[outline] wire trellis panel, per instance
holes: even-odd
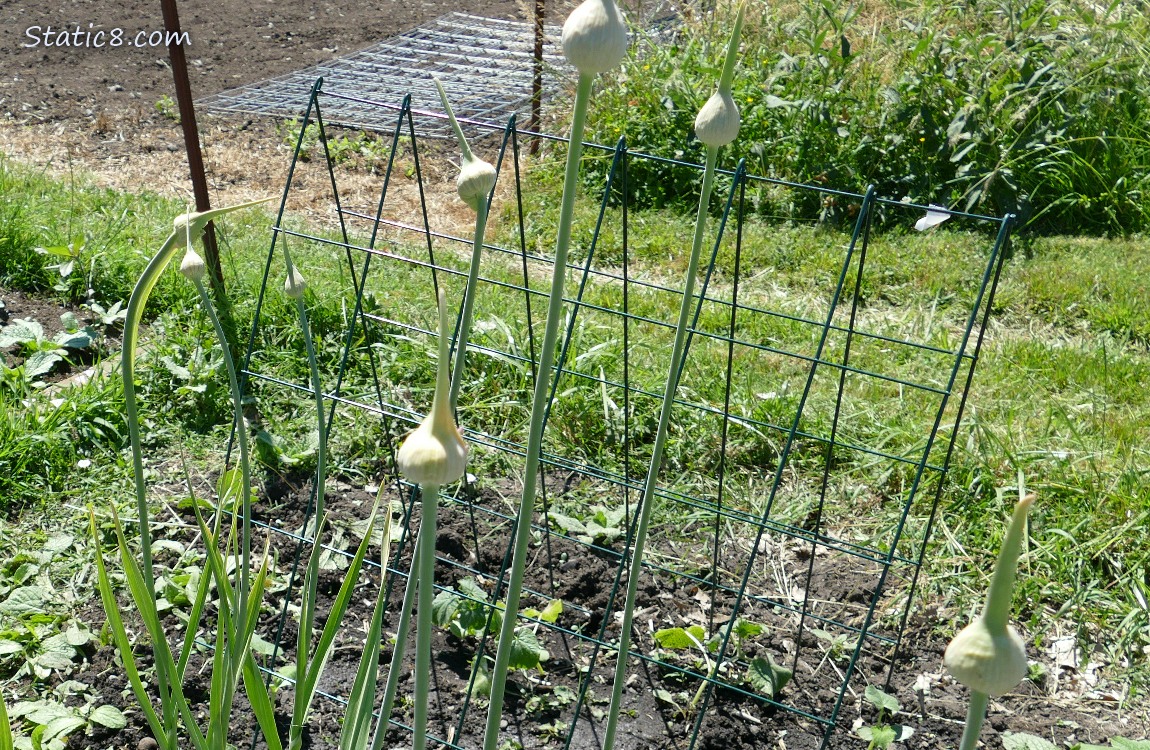
[[[416,108],[439,108],[439,99],[431,76],[440,78],[458,116],[501,126],[513,113],[529,111],[532,85],[534,34],[532,24],[454,12],[372,46],[322,64],[206,97],[197,104],[209,110],[291,118],[298,117],[300,102],[305,100],[316,78],[323,77],[327,91],[345,93],[349,98],[332,101],[326,112],[326,124],[372,130],[382,127],[373,106],[361,100],[393,102],[409,93]],[[546,26],[544,49],[544,97],[558,86],[558,75],[570,70],[559,50],[559,28]],[[421,135],[447,138],[451,131],[443,122]]]
[[[698,748],[721,746],[733,730],[767,746],[774,725],[806,727],[825,743],[844,723],[852,684],[890,681],[983,339],[1013,219],[946,212],[986,240],[945,320],[911,325],[879,314],[867,295],[898,262],[898,246],[872,236],[874,217],[908,225],[927,208],[865,195],[750,176],[741,163],[724,173],[713,242],[706,250],[671,428],[681,449],[666,462],[655,501],[657,525],[645,555],[639,628],[629,658],[637,683],[628,693],[633,715],[661,716],[656,728],[637,720],[620,731],[638,746]],[[612,678],[618,595],[650,450],[651,415],[658,407],[680,289],[661,272],[670,248],[661,248],[657,265],[644,261],[644,224],[628,207],[628,164],[651,155],[587,143],[584,154],[609,164],[604,181],[583,198],[566,295],[567,315],[553,373],[535,371],[552,256],[538,249],[530,203],[522,190],[519,134],[513,116],[504,128],[470,122],[475,133],[499,135],[497,205],[509,242],[487,240],[477,293],[477,321],[460,403],[460,423],[472,450],[473,475],[442,498],[441,522],[467,529],[437,548],[437,589],[489,609],[499,600],[510,558],[518,459],[524,454],[526,401],[536,377],[548,377],[551,393],[535,525],[534,566],[524,598],[536,612],[517,614],[553,654],[544,677],[528,680],[518,710],[531,711],[527,695],[558,695],[556,684],[570,684],[544,715],[566,747],[599,748],[604,687]],[[409,96],[399,105],[354,101],[370,109],[376,130],[391,122],[393,148],[375,206],[345,206],[332,160],[310,164],[330,177],[334,233],[301,228],[286,214],[299,161],[293,160],[272,237],[264,289],[281,243],[290,242],[296,264],[346,262],[346,331],[324,387],[331,431],[349,429],[351,413],[375,415],[390,450],[424,416],[432,365],[408,379],[392,371],[398,352],[434,352],[435,293],[444,285],[451,304],[460,304],[472,240],[455,235],[425,199],[419,143],[424,131],[442,128],[444,115],[415,109]],[[751,191],[814,192],[854,215],[850,231],[811,231],[797,251],[785,234],[748,236]],[[824,252],[833,271],[801,308],[776,290],[754,262],[766,252]],[[483,723],[470,689],[446,707],[436,739],[451,748],[476,748]],[[265,373],[258,342],[264,296],[261,291],[244,371],[248,389],[309,389]],[[420,205],[415,222],[391,217],[401,138]],[[402,560],[418,516],[414,489],[397,479],[392,455],[388,483],[405,526],[394,560]],[[303,120],[317,125],[323,145],[327,109],[349,100],[316,80]],[[486,634],[457,646],[477,661],[494,649]],[[869,513],[888,519],[862,534],[851,519]],[[773,664],[794,672],[782,690],[770,689]],[[396,562],[386,572],[393,593],[410,571]],[[671,644],[675,627],[692,634],[694,649]],[[463,577],[478,583],[485,598],[458,591]],[[553,621],[539,614],[556,599],[564,614]],[[875,425],[908,425],[901,433]],[[312,541],[295,535],[299,551]]]

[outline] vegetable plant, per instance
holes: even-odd
[[[618,64],[626,53],[627,33],[622,13],[612,0],[586,0],[571,13],[563,26],[562,43],[564,55],[578,72],[562,195],[547,313],[530,413],[522,494],[518,509],[506,598],[507,613],[518,612],[535,501],[544,425],[560,321],[563,316],[563,297],[586,115],[594,77]],[[507,616],[502,623],[491,681],[490,700],[483,744],[484,750],[497,750],[507,672],[514,640],[516,618]]]
[[[944,654],[944,664],[956,680],[972,690],[960,750],[973,750],[976,746],[990,696],[1005,693],[1017,685],[1027,675],[1027,661],[1023,640],[1008,622],[1018,559],[1021,553],[1027,515],[1036,497],[1032,493],[1019,500],[1015,506],[1007,533],[1001,548],[988,591],[986,603],[980,615],[953,638]]]
[[[691,310],[694,304],[694,287],[708,215],[710,198],[719,148],[733,141],[738,133],[740,116],[730,92],[738,55],[739,42],[745,9],[743,3],[736,17],[717,90],[699,112],[695,122],[696,135],[707,147],[706,163],[691,248],[675,335],[651,457],[645,482],[632,544],[622,622],[616,660],[611,702],[604,734],[604,747],[609,750],[614,747],[630,645],[631,632],[645,543],[657,484],[662,465],[671,412],[676,399]],[[720,667],[717,662],[711,669],[712,673]]]

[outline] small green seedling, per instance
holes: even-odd
[[[914,734],[914,730],[904,725],[889,722],[902,707],[896,698],[873,685],[868,685],[865,690],[864,699],[876,708],[878,712],[874,724],[865,725],[860,717],[855,728],[856,735],[868,742],[868,750],[886,750],[892,743],[906,741]]]
[[[0,330],[0,350],[19,345],[21,353],[25,358],[23,367],[26,378],[31,381],[52,371],[58,363],[65,361],[74,353],[93,348],[99,339],[99,334],[89,326],[82,326],[73,313],[67,312],[60,316],[64,329],[50,339],[46,338],[43,326],[37,321],[30,319],[16,319]]]

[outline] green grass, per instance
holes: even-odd
[[[1150,162],[1150,99],[1146,98],[1148,17],[1119,4],[1101,5],[1075,0],[997,0],[977,5],[940,0],[921,2],[786,1],[752,5],[743,35],[742,58],[733,93],[743,115],[737,155],[725,159],[746,158],[752,173],[858,191],[873,183],[881,196],[978,210],[995,215],[1016,211],[1026,227],[1047,233],[1119,233],[1146,230],[1150,217],[1147,184]],[[612,144],[625,135],[629,149],[700,163],[701,145],[690,136],[694,117],[709,93],[713,62],[729,28],[736,4],[718,3],[713,13],[687,13],[681,27],[654,36],[639,28],[629,57],[601,91],[589,130],[591,141]],[[632,196],[645,206],[690,205],[696,200],[699,175],[689,168],[651,162],[637,165],[632,174]],[[755,191],[756,210],[765,215],[842,222],[845,207],[815,195],[797,196],[766,188]]]

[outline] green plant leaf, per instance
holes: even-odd
[[[223,473],[217,481],[215,489],[221,506],[225,506],[231,504],[242,495],[243,485],[243,474],[240,468],[234,468]]]
[[[685,629],[680,627],[662,629],[655,632],[652,637],[660,647],[670,650],[684,650],[697,647],[705,637],[705,630],[700,626],[694,625]]]
[[[534,632],[528,628],[521,628],[516,630],[510,649],[509,669],[534,669],[549,658],[549,652],[541,646]]]
[[[50,372],[58,362],[63,361],[62,349],[48,349],[34,352],[24,361],[24,367],[26,376],[31,379],[44,375]]]
[[[1116,750],[1150,750],[1150,740],[1134,740],[1123,737],[1114,737],[1111,741],[1112,747]]]
[[[0,329],[0,349],[6,349],[17,344],[23,344],[43,339],[44,334],[43,327],[36,321],[29,319],[16,319]]]
[[[868,749],[873,750],[877,749],[881,750],[888,747],[895,741],[897,736],[896,731],[893,727],[884,724],[880,724],[875,726],[863,726],[858,728],[856,732],[859,737],[869,742]]]
[[[121,729],[127,725],[127,720],[123,713],[117,707],[107,704],[99,706],[93,710],[89,716],[89,720],[94,723],[113,729]]]
[[[1025,733],[1016,733],[1007,731],[1002,733],[1001,737],[1004,750],[1058,750],[1058,747],[1050,741],[1036,735]]]
[[[0,697],[0,750],[13,750],[13,735],[4,700]]]
[[[885,716],[890,716],[896,713],[901,707],[897,699],[874,685],[867,685],[864,694],[865,699],[873,705],[881,712],[885,712]]]
[[[30,585],[13,590],[4,602],[0,603],[0,614],[20,617],[31,614],[44,613],[43,604],[46,598],[46,593],[40,586]]]
[[[92,346],[95,340],[95,332],[88,328],[81,328],[74,331],[62,331],[58,333],[53,337],[52,342],[63,348],[77,350],[86,349]]]
[[[746,675],[747,682],[757,691],[773,698],[779,694],[790,680],[792,676],[792,670],[776,664],[771,656],[767,655],[766,657],[756,657],[750,661]]]

